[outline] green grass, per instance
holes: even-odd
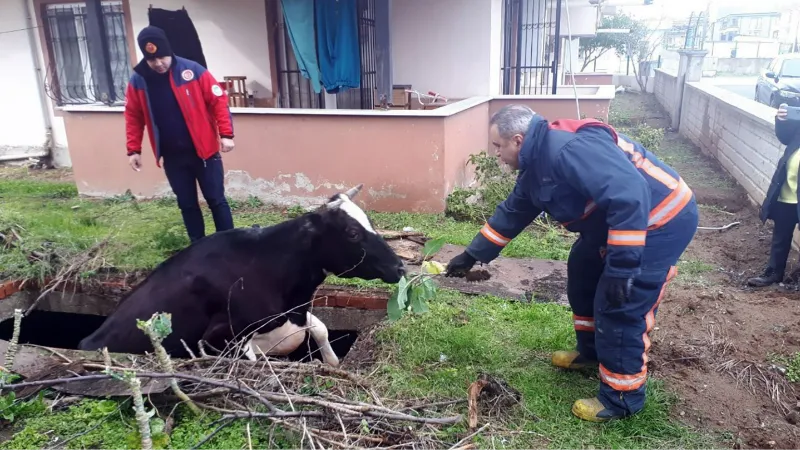
[[[129,400],[100,400],[84,399],[65,410],[54,412],[45,412],[26,419],[18,425],[12,438],[0,443],[0,449],[11,449],[49,448],[67,439],[74,438],[66,444],[65,448],[72,449],[92,448],[131,449],[141,448],[140,438]],[[212,423],[221,417],[217,413],[207,413],[199,418],[193,418],[186,408],[178,407],[175,417],[175,425],[169,435],[152,428],[154,448],[170,448],[181,449],[192,448],[218,426]],[[201,447],[205,449],[218,448],[230,449],[246,448],[246,421],[238,421],[228,426]],[[252,423],[250,430],[253,448],[268,448],[270,427]],[[285,432],[278,427],[272,438],[272,447],[285,448],[294,448],[298,442],[290,432]],[[163,420],[151,421],[151,427],[159,422],[163,425]],[[161,413],[170,411],[165,408]]]
[[[785,375],[788,380],[793,383],[800,383],[800,352],[796,352],[790,356],[775,354],[769,354],[768,359],[773,362],[782,366],[785,367],[786,371]]]
[[[495,432],[477,443],[482,447],[516,448],[529,446],[562,447],[701,447],[715,444],[710,437],[683,427],[669,418],[669,409],[674,400],[656,380],[648,384],[649,400],[645,412],[629,420],[603,425],[584,423],[570,415],[573,400],[594,395],[598,381],[586,373],[569,373],[550,368],[549,355],[553,350],[574,348],[574,337],[568,308],[551,304],[523,304],[485,297],[477,298],[442,290],[438,298],[432,301],[430,314],[408,315],[379,332],[379,364],[373,380],[386,398],[464,398],[468,384],[482,371],[501,378],[523,394],[523,406],[512,409],[501,419],[503,426],[514,433]],[[76,253],[112,236],[105,256],[109,264],[125,270],[150,269],[187,242],[179,212],[173,198],[138,203],[126,195],[100,201],[80,199],[70,183],[0,179],[0,232],[16,231],[23,239],[22,250],[0,250],[0,265],[6,277],[41,276],[53,266],[28,263],[30,250],[57,249],[60,254]],[[1,448],[39,448],[53,444],[54,435],[66,440],[94,426],[98,427],[68,443],[67,448],[134,448],[138,438],[129,407],[112,400],[85,400],[63,412],[43,412],[16,419],[13,438],[0,444]],[[371,213],[376,227],[395,230],[410,226],[431,236],[458,245],[468,245],[481,225],[459,222],[442,215]],[[572,239],[547,224],[530,228],[510,244],[503,252],[504,256],[566,259]],[[190,418],[179,410],[171,437],[160,436],[156,439],[158,447],[187,448],[197,444],[210,430],[213,414],[200,419]],[[253,198],[232,203],[236,226],[269,225],[288,218],[280,211],[263,205]],[[244,448],[243,422],[228,427],[203,448]],[[274,435],[278,448],[293,448],[299,444],[298,436],[278,430]],[[251,427],[254,448],[268,445],[269,426]],[[455,443],[465,432],[462,425],[444,429],[442,439]],[[333,283],[372,287],[381,283],[333,279]],[[688,261],[688,270],[702,272],[702,266]],[[209,216],[205,219],[211,233],[213,225]]]
[[[80,199],[72,183],[0,179],[0,196],[2,203],[0,210],[0,233],[11,235],[12,228],[23,239],[21,248],[0,249],[0,278],[27,278],[40,279],[54,272],[57,268],[49,262],[30,263],[31,252],[47,253],[43,249],[53,250],[65,259],[89,248],[110,236],[110,241],[103,254],[108,265],[127,271],[150,270],[170,255],[188,244],[180,213],[173,197],[149,201],[136,201],[129,194],[102,200]],[[409,226],[434,238],[442,238],[450,244],[467,245],[479,230],[480,224],[459,222],[440,214],[386,213],[370,213],[377,227],[394,230]],[[502,255],[510,257],[533,257],[549,259],[566,259],[573,238],[552,227],[544,226],[524,232],[503,250]],[[264,206],[255,196],[245,200],[231,200],[235,226],[270,225],[289,219],[280,209]],[[203,206],[208,234],[213,232],[213,222],[207,209]],[[290,212],[296,213],[297,208],[290,208]]]
[[[552,350],[575,348],[569,308],[552,304],[526,304],[487,297],[469,297],[445,289],[431,304],[431,311],[423,315],[408,315],[380,330],[377,337],[378,365],[370,380],[382,397],[395,400],[423,398],[430,401],[464,398],[469,384],[482,372],[503,380],[522,394],[522,403],[487,420],[494,426],[477,439],[479,448],[696,448],[718,446],[714,436],[685,427],[671,419],[669,412],[676,399],[666,391],[662,383],[651,379],[648,385],[648,402],[644,411],[632,418],[607,424],[593,424],[576,419],[570,411],[573,400],[595,396],[598,381],[590,371],[570,372],[552,368],[549,361]],[[86,399],[65,411],[40,413],[20,420],[15,424],[13,437],[2,444],[0,448],[40,448],[52,445],[55,436],[63,440],[96,426],[94,430],[68,443],[67,448],[134,448],[138,438],[129,405],[115,401]],[[198,420],[180,408],[175,417],[174,430],[170,436],[159,435],[155,438],[159,448],[191,448],[213,429],[209,425],[219,417],[213,413]],[[244,422],[239,422],[226,429],[203,448],[244,448],[245,444]],[[254,448],[265,448],[270,428],[264,422],[251,425]],[[452,444],[468,433],[462,423],[439,430],[439,438]],[[274,445],[280,448],[297,448],[300,436],[278,430]],[[466,405],[459,405],[452,412],[466,414]],[[170,408],[162,408],[159,414],[169,414]]]
[[[525,434],[508,434],[505,448],[547,447],[554,448],[623,448],[638,447],[661,448],[693,448],[712,445],[711,438],[688,429],[670,419],[669,409],[676,399],[668,394],[661,383],[651,380],[648,385],[648,402],[644,412],[628,420],[602,425],[587,423],[575,418],[570,411],[573,400],[595,396],[598,382],[590,373],[561,371],[550,366],[550,353],[555,350],[575,348],[570,311],[564,307],[552,304],[523,304],[487,297],[468,299],[452,292],[443,292],[431,305],[431,313],[423,316],[407,316],[380,333],[379,341],[391,358],[377,375],[387,381],[389,394],[395,397],[462,397],[470,383],[482,372],[504,379],[523,394],[523,405],[512,410],[506,419],[509,430],[532,432]],[[492,446],[492,440],[484,440],[479,447]]]

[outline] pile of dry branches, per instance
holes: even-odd
[[[219,356],[208,354],[201,342],[199,355],[193,354],[190,359],[165,362],[158,350],[163,334],[159,335],[157,320],[161,318],[156,315],[150,320],[139,324],[155,344],[156,354],[140,356],[127,355],[127,362],[112,358],[107,352],[75,361],[53,350],[61,360],[45,374],[30,377],[24,382],[0,385],[0,392],[17,391],[19,397],[27,397],[46,387],[79,382],[124,382],[132,398],[144,448],[152,448],[148,419],[149,414],[145,411],[142,391],[155,381],[170,381],[172,394],[148,395],[149,404],[167,405],[172,411],[177,403],[187,404],[197,415],[211,411],[222,415],[204,440],[210,440],[218,432],[237,420],[246,420],[297,432],[303,448],[331,447],[344,448],[387,446],[426,448],[450,446],[437,440],[439,426],[456,424],[464,420],[460,414],[447,414],[447,410],[468,400],[409,405],[380,397],[368,381],[353,373],[320,363],[305,363],[281,361],[266,357],[262,352],[257,362],[235,357],[242,351],[238,348],[228,348]]]

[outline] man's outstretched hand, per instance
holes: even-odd
[[[450,277],[463,277],[475,264],[476,260],[466,252],[464,252],[453,258],[448,264],[445,276]]]

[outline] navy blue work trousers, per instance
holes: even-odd
[[[680,213],[662,227],[648,231],[640,274],[634,277],[629,301],[619,305],[608,302],[605,295],[607,282],[604,272],[604,252],[607,239],[607,229],[597,233],[583,233],[572,247],[568,261],[568,298],[572,309],[577,341],[577,350],[587,359],[599,361],[600,388],[598,398],[605,407],[620,415],[632,415],[644,408],[648,355],[650,344],[649,334],[654,327],[656,314],[668,282],[677,276],[677,261],[693,238],[698,225],[698,211],[694,196]]]
[[[205,237],[205,225],[203,215],[199,205],[197,189],[198,183],[203,196],[211,211],[217,232],[234,228],[231,210],[225,196],[224,187],[224,173],[221,155],[217,153],[206,161],[195,155],[187,157],[183,155],[169,156],[164,157],[163,165],[166,176],[177,200],[189,238],[193,242]]]

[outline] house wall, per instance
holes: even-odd
[[[565,72],[563,76],[563,85],[573,85],[572,81],[574,76],[574,85],[608,85],[613,84],[613,79],[614,75],[611,73],[576,73],[572,76],[569,72]]]
[[[265,4],[264,0],[235,0],[235,2],[214,0],[129,0],[134,34],[149,24],[147,12],[149,6],[170,10],[177,10],[185,7],[197,30],[210,72],[219,80],[226,76],[247,76],[247,90],[258,98],[272,98],[272,83],[270,71],[269,49],[271,44],[268,36]],[[141,51],[136,47],[137,60],[142,58]],[[129,37],[135,40],[136,36]]]
[[[427,111],[317,110],[254,108],[232,108],[233,118],[237,131],[237,148],[231,153],[224,155],[227,193],[236,199],[254,195],[269,203],[283,205],[317,205],[335,192],[363,182],[366,191],[359,197],[365,208],[382,211],[440,212],[444,210],[446,196],[456,187],[467,185],[474,179],[467,162],[469,156],[489,148],[488,127],[489,115],[507,103],[528,104],[549,120],[576,116],[574,97],[564,94],[554,96],[522,97],[475,97]],[[162,170],[157,168],[147,139],[143,142],[144,167],[141,172],[131,171],[124,158],[125,141],[123,107],[69,107],[64,114],[74,163],[73,169],[78,190],[83,195],[103,197],[121,194],[130,189],[135,195],[147,197],[168,195],[171,191]],[[612,86],[580,86],[582,112],[587,116],[607,119],[608,105],[614,93]]]
[[[0,8],[0,68],[0,84],[3,88],[2,102],[3,106],[0,110],[0,155],[39,153],[44,149],[47,139],[47,128],[39,91],[41,85],[34,67],[34,50],[28,29],[25,0],[5,0]]]
[[[237,136],[237,149],[224,156],[226,193],[235,198],[246,198],[253,194],[269,204],[315,206],[336,192],[364,182],[365,188],[359,198],[368,208],[383,211],[440,211],[444,209],[443,169],[445,160],[444,117],[430,115],[411,117],[389,113],[358,116],[327,114],[328,110],[296,114],[270,114],[234,113]],[[143,149],[143,170],[135,173],[124,161],[125,137],[120,131],[125,121],[120,111],[109,112],[72,112],[65,115],[74,163],[73,170],[79,191],[83,195],[103,197],[122,193],[129,189],[136,195],[146,197],[168,195],[171,190],[162,169],[156,167],[151,147],[145,138]],[[119,151],[96,152],[97,148],[124,149]]]
[[[461,98],[499,94],[502,41],[501,29],[502,23],[501,0],[393,0],[392,5],[391,30],[394,84],[411,84],[412,88],[424,93],[430,91],[437,92],[449,98]]]

